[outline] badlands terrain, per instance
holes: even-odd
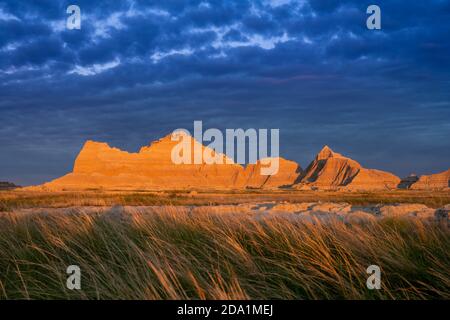
[[[177,144],[169,135],[142,148],[138,153],[131,153],[110,147],[108,144],[91,141],[86,142],[76,159],[71,173],[42,185],[26,188],[26,190],[45,191],[80,190],[233,190],[256,189],[336,190],[347,191],[386,191],[401,188],[419,190],[449,190],[450,169],[444,172],[413,179],[409,177],[403,180],[391,173],[362,167],[358,162],[342,155],[325,146],[305,169],[295,162],[281,158],[276,159],[279,164],[278,173],[269,176],[261,175],[261,166],[264,166],[264,160],[244,166],[233,162],[225,164],[174,164],[171,157],[172,151]],[[205,153],[210,154],[217,158],[226,158],[226,155],[218,154],[191,138],[190,142],[193,151],[198,146]]]
[[[388,172],[365,168],[356,161],[324,147],[305,169],[291,160],[279,159],[280,168],[277,174],[265,177],[260,174],[261,162],[244,166],[238,164],[210,165],[173,165],[169,154],[175,143],[167,137],[142,148],[138,153],[129,153],[98,142],[87,141],[77,157],[72,172],[42,185],[22,188],[6,183],[0,194],[0,298],[7,299],[450,299],[450,212],[449,171],[420,177],[410,176],[402,179]],[[66,286],[66,267],[75,264],[82,270],[82,290],[69,290]],[[381,290],[368,290],[366,268],[371,265],[378,265],[383,273]]]

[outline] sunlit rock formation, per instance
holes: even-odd
[[[279,158],[279,172],[270,176],[260,175],[261,162],[251,165],[244,166],[237,164],[222,154],[216,154],[214,150],[207,148],[192,138],[190,139],[192,150],[199,147],[203,154],[209,154],[212,158],[221,157],[223,164],[207,164],[204,160],[199,164],[176,164],[172,160],[171,156],[173,148],[178,144],[169,135],[142,148],[138,153],[131,153],[112,147],[105,143],[87,141],[77,157],[72,172],[62,177],[40,186],[28,189],[59,190],[76,190],[83,189],[130,190],[148,189],[155,190],[204,189],[219,189],[274,188],[292,184],[298,177],[301,168],[294,162]],[[194,151],[191,156],[194,163]]]
[[[429,175],[422,175],[416,183],[412,184],[411,189],[416,190],[442,190],[450,188],[450,169],[440,173]]]
[[[401,180],[393,174],[379,170],[363,168],[359,163],[338,153],[334,152],[326,145],[317,155],[316,157],[306,169],[295,186],[298,189],[316,189],[339,190],[378,190],[395,189]]]

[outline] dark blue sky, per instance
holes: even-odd
[[[86,139],[100,140],[132,152],[179,127],[191,129],[194,120],[203,120],[204,127],[231,128],[280,128],[280,146],[282,157],[297,160],[304,168],[324,144],[358,161],[365,166],[390,171],[401,176],[414,172],[420,174],[442,171],[450,167],[450,1],[435,0],[421,1],[324,1],[265,0],[261,1],[176,1],[8,0],[0,2],[0,180],[7,180],[26,185],[44,182],[69,172],[75,157]],[[371,31],[366,28],[366,9],[369,4],[378,4],[382,11],[382,31]],[[82,30],[66,30],[66,7],[71,4],[80,5],[82,17]]]

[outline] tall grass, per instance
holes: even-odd
[[[376,192],[333,192],[325,191],[321,192],[309,191],[274,190],[270,191],[258,190],[250,190],[233,193],[229,191],[205,191],[192,194],[185,190],[178,190],[153,192],[147,191],[86,191],[46,192],[18,191],[0,191],[0,212],[11,211],[16,209],[27,208],[84,206],[99,206],[122,205],[138,206],[161,205],[195,205],[228,204],[269,201],[286,201],[294,203],[303,202],[315,202],[319,201],[330,202],[345,202],[355,205],[389,204],[400,203],[416,203],[423,204],[433,208],[438,208],[450,203],[450,191],[423,191],[403,190]]]
[[[137,209],[127,215],[87,214],[82,213],[61,215],[53,214],[28,215],[4,214],[0,216],[0,297],[4,299],[450,299],[450,232],[447,226],[411,219],[385,219],[350,225],[336,220],[307,222],[275,217],[260,218],[250,215],[217,213],[191,214],[169,207],[164,212],[150,213]],[[373,263],[381,267],[382,290],[367,290],[365,269]],[[74,264],[80,266],[82,274],[81,291],[66,289],[66,267]]]

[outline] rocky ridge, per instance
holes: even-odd
[[[219,163],[210,164],[204,159],[197,164],[174,164],[170,155],[178,142],[172,141],[171,134],[142,148],[135,154],[111,147],[107,143],[87,141],[75,160],[73,171],[64,176],[39,186],[24,188],[28,190],[82,190],[91,189],[114,190],[165,190],[208,189],[221,190],[293,188],[299,190],[328,190],[361,191],[393,190],[398,188],[420,190],[448,190],[450,185],[450,169],[441,173],[418,178],[409,177],[402,180],[393,174],[379,170],[365,168],[356,161],[332,150],[326,145],[304,171],[297,162],[280,158],[268,158],[245,166],[235,163],[225,155],[217,153],[192,138],[190,140],[191,149],[199,148],[208,159],[220,159]],[[268,159],[279,161],[279,169],[277,173],[269,176],[261,175],[261,168],[266,165]],[[194,152],[191,152],[191,159],[194,163]]]

